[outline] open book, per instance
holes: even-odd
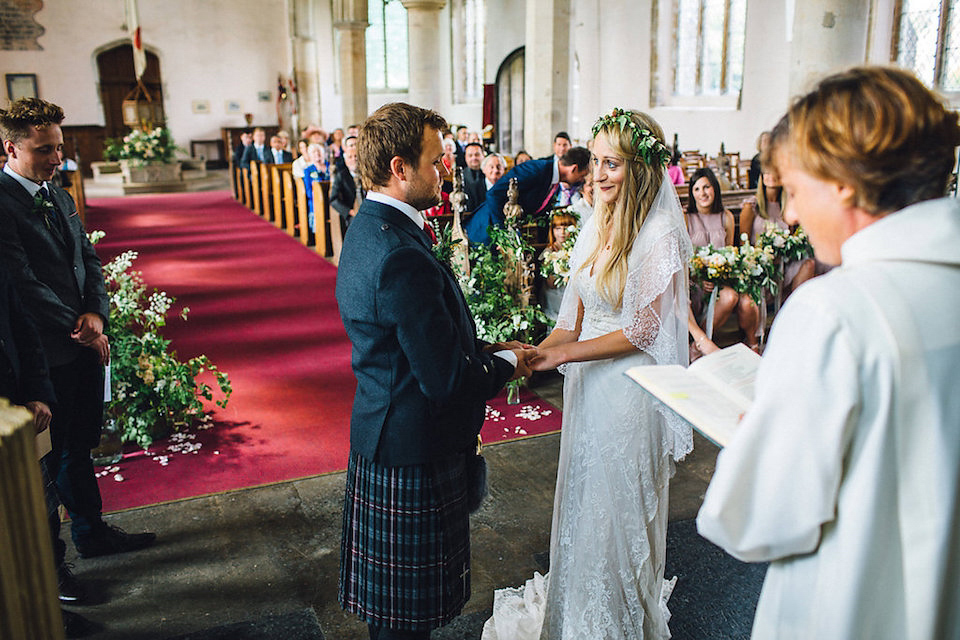
[[[742,416],[750,406],[754,393],[754,382],[761,357],[741,342],[698,359],[687,368],[677,365],[653,365],[632,367],[625,373],[714,443],[723,446],[730,440]]]

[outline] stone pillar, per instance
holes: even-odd
[[[368,115],[367,100],[365,32],[368,24],[367,0],[334,0],[334,15],[333,26],[339,39],[338,62],[340,73],[340,92],[342,101],[343,121],[344,126],[356,123],[362,123]]]
[[[408,100],[411,104],[437,110],[441,107],[440,57],[441,49],[438,45],[440,41],[440,13],[446,4],[446,0],[400,0],[407,11],[408,19],[408,75],[409,79]]]
[[[789,78],[789,89],[791,97],[803,94],[810,90],[814,84],[828,74],[856,65],[865,63],[867,56],[869,21],[863,18],[871,13],[871,0],[850,0],[840,3],[830,0],[797,0],[794,5],[792,18]]]
[[[555,133],[568,128],[570,65],[570,22],[571,0],[527,0],[526,27],[524,101],[524,146],[535,158],[552,154],[552,144]]]

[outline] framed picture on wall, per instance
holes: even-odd
[[[37,97],[37,78],[36,74],[6,74],[6,83],[8,96],[11,101],[15,101],[21,98],[30,97]]]
[[[210,112],[210,104],[209,100],[193,100],[192,103],[192,109],[193,113],[200,114],[206,114]]]
[[[231,114],[240,113],[242,109],[240,101],[234,100],[229,100],[225,102],[225,109],[226,113]]]

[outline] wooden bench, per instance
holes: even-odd
[[[85,197],[83,177],[80,171],[60,170],[62,187],[74,200],[79,217],[82,223],[86,226],[85,211]]]

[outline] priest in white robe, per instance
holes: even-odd
[[[840,267],[799,287],[778,315],[758,374],[755,402],[721,455],[697,521],[700,533],[743,561],[771,561],[756,613],[752,638],[790,640],[863,638],[907,640],[960,638],[960,207],[954,198],[943,198],[960,138],[957,117],[909,73],[885,68],[858,68],[827,78],[810,94],[798,100],[776,128],[770,158],[790,196],[786,214],[803,225],[820,260]]]

